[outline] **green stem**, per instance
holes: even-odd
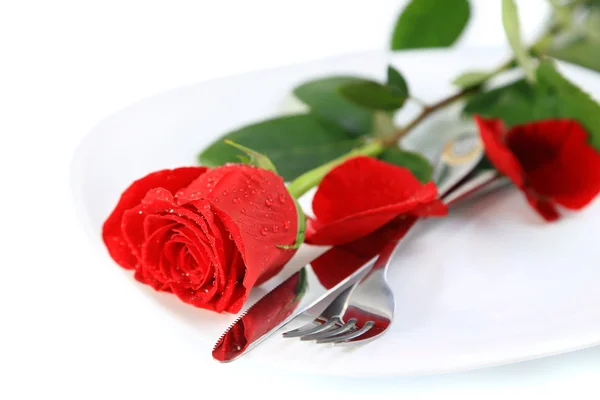
[[[380,140],[375,140],[363,146],[353,150],[346,154],[318,167],[303,174],[290,183],[288,190],[292,197],[297,199],[308,191],[313,187],[319,184],[326,174],[332,169],[348,159],[361,155],[372,156],[376,156],[382,153],[385,149],[385,147]]]
[[[539,57],[545,54],[550,46],[551,42],[558,31],[560,31],[560,27],[556,25],[552,25],[530,48],[531,52],[534,56]]]
[[[403,137],[411,131],[430,115],[438,110],[451,104],[469,94],[477,91],[477,88],[469,88],[456,93],[456,94],[441,100],[434,104],[427,107],[423,108],[420,114],[403,128],[386,138],[383,143],[386,146],[393,146]]]

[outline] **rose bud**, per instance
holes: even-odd
[[[135,278],[159,291],[172,292],[185,302],[208,310],[235,313],[241,309],[251,289],[277,274],[294,253],[294,249],[282,248],[296,244],[298,229],[298,217],[295,202],[286,189],[282,178],[271,171],[242,164],[231,164],[213,169],[197,167],[158,171],[132,183],[122,195],[117,205],[103,226],[103,239],[112,258],[121,266],[135,271]]]
[[[517,126],[507,129],[501,120],[476,117],[475,118],[488,158],[498,171],[507,176],[518,188],[522,190],[531,206],[547,221],[553,221],[561,218],[556,206],[562,206],[568,209],[580,210],[592,201],[600,191],[600,155],[588,142],[588,134],[577,121],[568,119],[546,120]]]

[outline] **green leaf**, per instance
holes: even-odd
[[[408,98],[409,96],[409,89],[407,84],[404,78],[401,73],[390,65],[387,70],[387,86],[391,89],[393,96]]]
[[[464,113],[472,115],[477,114],[483,117],[490,118],[501,118],[506,124],[510,126],[530,121],[532,117],[532,110],[536,101],[536,95],[534,87],[525,80],[519,80],[517,81],[491,90],[486,92],[477,93],[468,100],[463,110]]]
[[[533,81],[535,78],[535,70],[536,66],[534,60],[530,56],[528,51],[523,45],[521,40],[519,20],[517,8],[513,0],[502,0],[502,19],[507,38],[511,47],[512,47],[516,60],[523,70],[528,80]]]
[[[405,8],[400,15],[393,31],[391,46],[391,50],[440,47],[449,47],[458,39],[468,22],[470,15],[470,8],[468,0],[412,0]]]
[[[347,132],[335,125],[318,119],[311,114],[302,114],[275,118],[244,127],[229,133],[212,144],[199,155],[199,160],[201,164],[213,167],[223,165],[229,162],[238,162],[238,151],[225,143],[224,139],[230,140],[264,154],[278,167],[279,174],[287,181],[291,180],[304,173],[348,152],[358,145],[359,141],[348,136]]]
[[[348,100],[366,109],[375,110],[393,111],[402,107],[406,99],[405,97],[395,96],[390,88],[373,81],[364,80],[345,84],[339,88],[341,94]]]
[[[294,91],[295,96],[309,107],[313,113],[320,118],[331,122],[341,127],[352,136],[360,136],[371,132],[372,126],[373,112],[357,105],[345,99],[339,91],[340,87],[347,84],[364,81],[364,78],[348,76],[333,76],[318,79],[307,82],[295,88]]]
[[[493,72],[485,71],[470,71],[462,74],[455,78],[452,83],[457,86],[465,89],[481,85],[491,77],[495,74]]]
[[[562,76],[555,66],[553,62],[549,60],[543,60],[537,70],[538,92],[539,99],[554,99],[553,103],[553,107],[548,107],[542,110],[538,107],[536,111],[536,119],[549,118],[571,118],[577,120],[583,125],[590,136],[589,141],[596,149],[600,151],[600,105],[586,93]],[[547,115],[542,115],[543,111]]]
[[[407,168],[423,183],[430,181],[432,176],[433,168],[429,161],[424,157],[418,153],[414,152],[405,151],[398,148],[387,148],[378,158],[389,163]]]
[[[277,173],[277,169],[270,159],[266,156],[247,147],[241,145],[230,140],[226,139],[224,142],[235,148],[244,152],[248,157],[238,155],[237,157],[245,163],[249,165],[252,165],[272,172]]]
[[[583,39],[558,48],[549,48],[547,54],[550,56],[558,59],[576,64],[598,71],[600,71],[600,42]]]

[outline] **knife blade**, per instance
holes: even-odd
[[[247,353],[278,330],[309,309],[317,314],[325,308],[344,290],[359,281],[371,268],[378,256],[374,256],[357,268],[349,263],[348,268],[340,270],[338,265],[334,268],[324,268],[313,266],[314,261],[305,266],[260,299],[237,318],[227,329],[219,339],[213,349],[212,354],[213,358],[221,362],[227,362],[232,361]],[[327,257],[329,253],[341,251],[335,247],[320,256]],[[356,259],[355,255],[351,255],[352,259]],[[332,275],[329,271],[336,271]]]

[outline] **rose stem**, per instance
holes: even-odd
[[[476,88],[471,88],[459,92],[436,103],[423,108],[419,115],[403,128],[398,130],[387,138],[374,140],[335,159],[303,174],[298,177],[288,185],[288,191],[293,197],[297,199],[311,189],[319,184],[327,173],[332,169],[348,159],[361,155],[370,156],[376,156],[382,153],[388,147],[394,146],[400,139],[412,130],[431,114],[440,109],[452,103],[477,90]]]

